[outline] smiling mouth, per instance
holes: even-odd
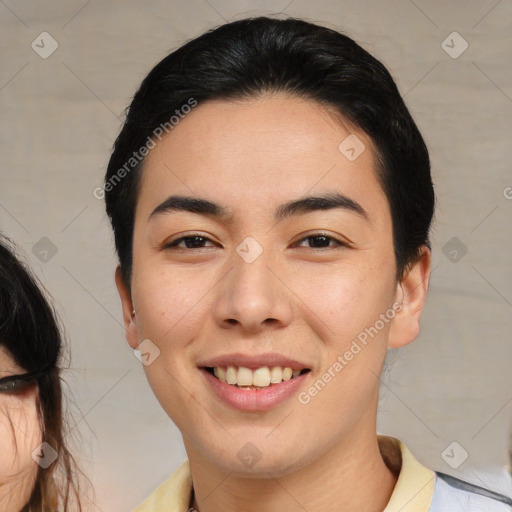
[[[202,367],[222,382],[242,389],[263,389],[298,377],[311,370],[307,368],[301,369],[293,369],[290,367],[283,367],[277,366],[269,367],[267,366],[258,368],[254,370],[245,367],[227,366],[219,366],[215,367]]]

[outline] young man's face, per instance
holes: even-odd
[[[133,273],[130,296],[117,273],[129,343],[133,348],[146,339],[146,374],[157,399],[182,432],[188,455],[226,470],[255,475],[280,475],[301,468],[343,446],[354,447],[363,437],[374,436],[380,374],[387,347],[404,345],[414,338],[428,280],[429,256],[428,250],[403,281],[397,284],[390,207],[376,176],[375,155],[367,135],[340,122],[316,103],[280,95],[241,102],[213,101],[198,105],[146,157],[138,199],[133,240]],[[297,377],[259,389],[242,389],[217,379],[205,368],[214,366],[258,368],[263,384],[274,366],[308,371]],[[227,212],[226,217],[162,207],[170,196],[185,196],[215,203]],[[318,203],[284,211],[281,206],[309,196],[343,195],[345,206],[318,209]],[[251,374],[242,369],[241,380]]]

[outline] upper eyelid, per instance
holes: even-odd
[[[164,248],[171,245],[171,244],[175,244],[184,240],[188,238],[192,238],[197,237],[206,239],[214,243],[217,243],[208,236],[198,233],[192,233],[190,234],[182,235],[172,240],[168,241],[166,239],[162,245]]]
[[[313,232],[313,233],[302,235],[301,236],[294,244],[305,240],[309,238],[313,238],[322,236],[330,239],[341,245],[346,245],[348,246],[353,244],[349,240],[344,237],[340,236],[340,237],[335,236],[328,233],[320,232]]]

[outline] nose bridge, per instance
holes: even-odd
[[[224,325],[240,325],[247,329],[256,330],[267,324],[270,319],[278,323],[287,324],[291,319],[291,305],[280,280],[276,278],[270,268],[274,259],[272,253],[253,239],[247,238],[237,248],[231,258],[231,269],[219,289],[214,308],[214,313],[217,322]]]

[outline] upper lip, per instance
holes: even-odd
[[[197,366],[204,367],[211,367],[228,366],[245,367],[251,369],[255,369],[266,366],[271,367],[277,366],[284,367],[288,367],[299,370],[310,368],[307,364],[276,353],[268,353],[251,355],[240,353],[229,354],[221,355],[203,361]]]

